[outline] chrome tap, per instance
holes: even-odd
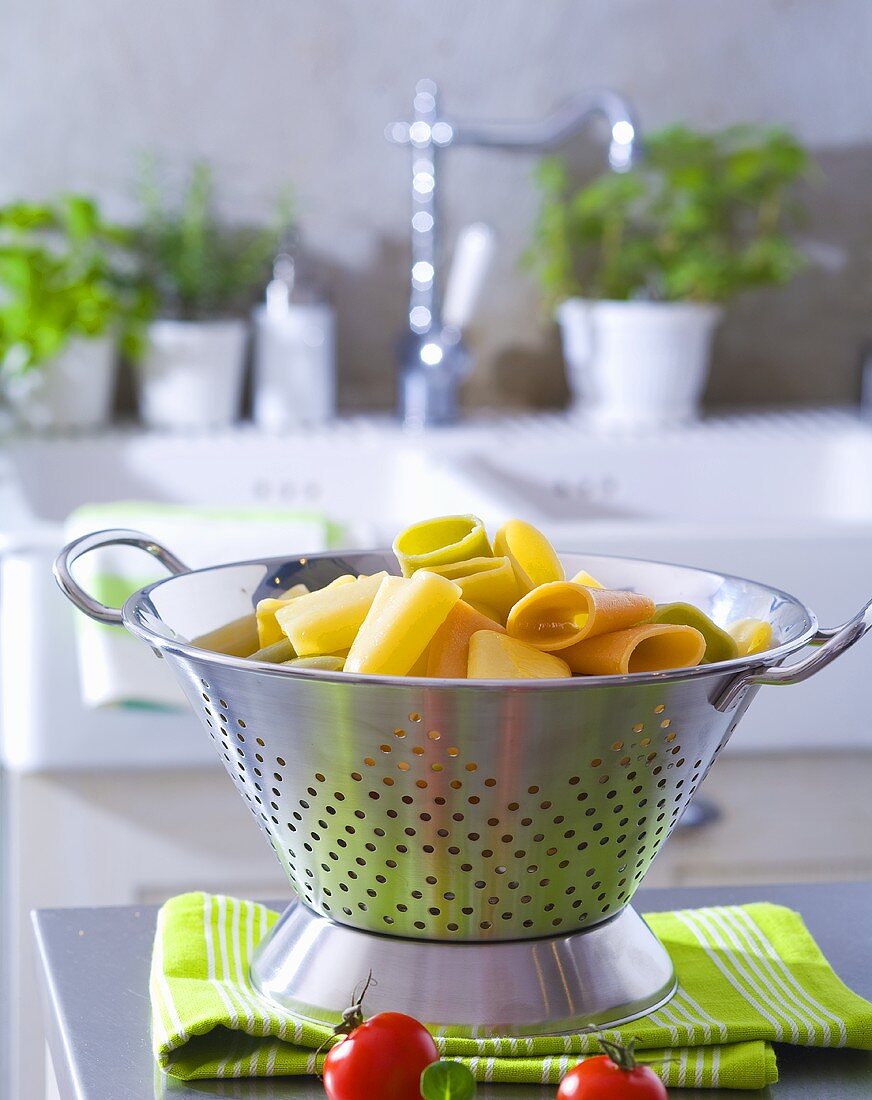
[[[408,320],[409,329],[401,345],[398,414],[405,424],[427,427],[448,424],[457,420],[457,395],[460,382],[469,370],[470,360],[457,329],[445,324],[441,317],[437,269],[437,153],[452,145],[468,145],[500,149],[522,149],[541,152],[553,149],[597,114],[606,118],[610,128],[608,163],[615,172],[630,169],[638,150],[638,128],[628,102],[619,94],[611,90],[589,91],[570,100],[542,121],[523,123],[476,123],[446,120],[439,115],[437,85],[431,80],[420,80],[415,87],[412,122],[394,122],[384,132],[391,143],[409,146],[412,152],[411,283]]]

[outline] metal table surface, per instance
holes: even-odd
[[[150,1051],[148,973],[156,907],[44,910],[33,914],[47,1035],[62,1100],[191,1100],[210,1096],[264,1100],[323,1100],[324,1092],[318,1080],[291,1078],[251,1081],[201,1081],[185,1085],[166,1078],[157,1070]],[[814,936],[842,979],[859,994],[872,1000],[872,884],[687,888],[639,891],[636,907],[644,911],[768,900],[800,910]],[[673,1090],[683,1100],[737,1100],[741,1097],[765,1097],[774,1100],[857,1100],[872,1097],[872,1052],[813,1050],[778,1046],[780,1082],[768,1090],[753,1093],[730,1090]],[[556,1090],[539,1086],[480,1085],[478,1100],[546,1100]]]

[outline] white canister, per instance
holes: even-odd
[[[604,426],[657,427],[688,421],[698,416],[701,397],[707,379],[713,334],[723,312],[720,306],[690,302],[592,301],[570,298],[557,309],[569,382],[576,407],[587,414],[593,422]]]
[[[12,375],[4,380],[3,393],[19,422],[33,430],[70,429],[86,430],[106,425],[111,417],[117,369],[115,334],[92,338],[75,337],[56,357],[21,375]]]
[[[254,422],[266,431],[276,432],[299,425],[321,423],[333,417],[336,409],[335,314],[332,307],[323,302],[307,303],[290,302],[283,310],[270,310],[264,305],[254,311],[254,342],[252,409]]]

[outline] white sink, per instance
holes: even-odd
[[[480,420],[446,431],[408,434],[387,419],[347,421],[316,431],[269,438],[249,428],[188,438],[129,430],[78,439],[9,439],[0,454],[0,561],[0,695],[4,762],[19,769],[199,763],[210,758],[210,748],[187,715],[83,709],[79,700],[72,631],[73,612],[50,581],[50,564],[62,540],[62,520],[79,504],[130,499],[185,503],[320,509],[347,528],[347,545],[387,544],[400,526],[428,514],[472,510],[494,525],[515,514],[542,525],[560,548],[674,560],[746,575],[792,591],[810,604],[826,626],[845,620],[865,601],[872,586],[866,565],[872,550],[872,431],[849,414],[836,412],[729,418],[665,434],[592,436],[580,422],[559,415]],[[863,687],[869,658],[863,644],[805,686],[763,690],[733,742],[739,748],[856,746],[872,744]],[[288,545],[288,554],[310,549]]]

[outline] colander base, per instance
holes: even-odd
[[[352,929],[317,914],[298,901],[291,904],[257,950],[251,964],[251,979],[258,992],[303,1020],[334,1026],[371,970],[374,979],[366,995],[366,1015],[388,1010],[405,1012],[442,1032],[462,1036],[539,1035],[616,1026],[656,1010],[673,996],[677,984],[670,957],[642,919],[630,905],[601,925],[573,934],[521,941],[477,943],[450,943],[404,939]]]

